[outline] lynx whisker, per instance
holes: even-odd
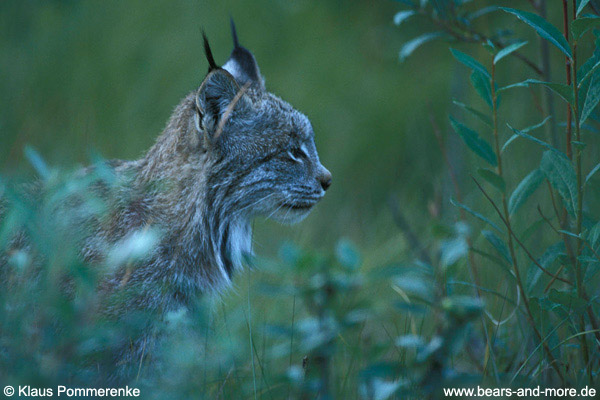
[[[236,214],[238,214],[247,209],[251,207],[259,204],[276,195],[278,194],[276,193],[270,193],[265,196],[262,197],[256,201],[241,208],[236,211]]]

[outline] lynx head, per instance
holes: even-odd
[[[209,63],[209,71],[195,96],[195,125],[199,147],[213,163],[207,181],[207,202],[224,213],[223,217],[237,217],[247,220],[256,216],[272,217],[281,222],[292,223],[302,220],[324,195],[331,182],[331,174],[320,162],[315,145],[313,128],[308,118],[286,102],[267,91],[255,58],[251,52],[239,44],[232,20],[234,48],[229,59],[222,67],[217,66],[205,35],[204,42],[206,57]]]

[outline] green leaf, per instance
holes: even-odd
[[[478,298],[461,295],[452,295],[441,300],[442,309],[448,313],[454,318],[461,321],[469,320],[477,316],[484,309],[484,304],[482,300]]]
[[[525,229],[521,235],[521,240],[523,241],[527,240],[534,234],[540,230],[540,228],[545,227],[546,222],[543,218],[539,218],[538,220],[532,223],[531,224],[527,229]]]
[[[472,83],[475,89],[480,96],[488,105],[493,110],[493,100],[491,90],[491,85],[489,79],[484,76],[483,74],[478,71],[473,71],[470,77]]]
[[[428,302],[432,300],[433,294],[433,289],[431,283],[429,282],[423,277],[416,275],[403,275],[397,277],[393,279],[393,283],[396,287],[396,289],[400,289],[401,291],[406,293],[410,297],[414,297]]]
[[[592,78],[586,97],[585,101],[580,117],[580,127],[592,112],[597,105],[600,100],[600,76],[596,73]]]
[[[593,280],[598,274],[600,271],[600,263],[596,257],[590,257],[593,259],[588,261],[584,260],[581,260],[583,264],[584,262],[588,263],[588,264],[585,270],[584,282],[589,282]],[[582,256],[578,258],[580,259],[585,257],[583,256]]]
[[[510,45],[499,51],[494,58],[493,63],[493,64],[497,64],[501,59],[507,56],[516,51],[528,43],[527,41],[521,41],[523,42],[518,42]]]
[[[462,63],[474,71],[478,71],[479,72],[489,79],[491,79],[491,76],[487,69],[480,63],[476,60],[467,54],[455,49],[450,48],[450,50],[455,58]]]
[[[114,245],[110,250],[107,256],[107,265],[112,266],[117,266],[124,265],[128,263],[146,258],[153,248],[155,248],[159,239],[159,232],[155,229],[151,229],[149,230],[144,228],[130,233]]]
[[[585,182],[586,185],[588,182],[597,171],[600,170],[600,164],[599,162],[590,172],[586,177]]]
[[[509,85],[498,89],[498,93],[512,88],[523,87],[528,87],[533,84],[540,84],[546,86],[570,104],[573,105],[574,103],[573,92],[571,87],[563,84],[554,83],[550,82],[546,82],[533,79],[527,79],[527,80]]]
[[[543,154],[540,167],[552,185],[559,193],[563,199],[565,207],[571,216],[575,216],[575,212],[577,204],[578,196],[576,180],[576,175],[570,160],[564,156],[552,151],[547,151]]]
[[[479,213],[473,210],[467,206],[453,199],[450,199],[451,204],[464,210],[475,217],[488,224],[499,232],[501,233],[502,232],[498,226],[493,222],[486,217]]]
[[[511,195],[509,199],[508,207],[510,216],[513,215],[537,189],[543,181],[545,177],[544,173],[539,169],[535,169],[526,176],[523,179],[517,186]]]
[[[581,12],[589,2],[591,0],[579,0],[577,1],[577,5],[576,16],[578,17]]]
[[[551,117],[552,116],[547,116],[544,120],[539,123],[538,124],[527,127],[520,130],[518,131],[522,134],[527,133],[540,127],[544,125]],[[520,136],[519,134],[515,134],[512,136],[506,141],[501,150],[501,154],[507,148],[509,144],[513,142],[514,140]]]
[[[425,340],[420,336],[412,334],[408,334],[400,336],[396,339],[396,346],[404,348],[422,348],[425,344]]]
[[[520,132],[525,133],[535,130],[543,126],[546,122],[552,118],[552,116],[547,116],[546,118],[537,124],[532,125],[527,127],[520,130]]]
[[[486,42],[482,44],[483,46],[488,52],[489,53],[493,55],[496,54],[496,48],[492,41],[489,39],[488,38]]]
[[[417,48],[426,43],[440,37],[444,36],[444,32],[432,32],[420,36],[409,41],[404,44],[399,53],[399,58],[401,62],[411,55]]]
[[[496,11],[499,10],[499,6],[487,6],[465,15],[465,19],[469,21],[472,21],[480,17]]]
[[[538,34],[538,35],[547,40],[554,45],[572,60],[572,53],[569,44],[566,40],[563,35],[558,29],[543,18],[535,14],[528,12],[506,7],[501,7],[501,9],[516,16],[524,22],[534,28]]]
[[[512,272],[507,266],[505,262],[500,258],[493,254],[488,253],[482,250],[481,250],[474,247],[471,250],[472,252],[481,256],[492,262],[500,267],[506,272],[507,276],[514,279],[514,276],[511,274]],[[485,291],[489,291],[486,288]]]
[[[600,67],[600,60],[593,65],[589,71],[585,72],[585,73],[580,79],[579,77],[578,88],[582,88],[581,87],[589,77],[593,76],[594,72]]]
[[[564,154],[547,143],[528,134],[518,130],[507,124],[508,127],[517,135],[527,139],[533,142],[541,145],[552,151],[557,153],[563,156],[563,157],[567,157]]]
[[[552,288],[548,295],[548,299],[554,303],[559,304],[563,306],[567,309],[579,312],[583,311],[587,305],[586,301],[577,297],[577,295],[571,291],[559,291],[553,288]]]
[[[50,170],[48,166],[39,153],[32,147],[26,146],[24,150],[26,157],[38,174],[43,180],[47,180],[50,175]]]
[[[453,128],[456,133],[459,134],[465,143],[473,152],[493,166],[497,166],[497,161],[496,156],[488,142],[478,136],[477,132],[476,132],[467,127],[450,116],[450,121]]]
[[[560,257],[565,255],[565,246],[562,240],[549,246],[541,257],[538,258],[538,262],[543,268],[547,270],[551,270],[552,264]],[[528,270],[527,286],[531,288],[538,282],[540,278],[543,274],[542,270],[532,265]]]
[[[572,232],[564,230],[558,230],[558,232],[572,237],[578,239],[580,238],[580,236]]]
[[[358,251],[352,242],[347,239],[341,239],[336,246],[336,257],[339,263],[345,267],[352,270],[357,269],[361,263],[361,259],[360,255]]]
[[[510,256],[508,249],[505,244],[496,234],[491,231],[483,230],[481,233],[485,238],[495,249],[502,257],[505,260],[510,264],[512,264],[512,259]]]
[[[505,183],[504,179],[495,172],[489,169],[485,168],[479,168],[477,171],[482,178],[502,192],[506,191],[505,190]]]
[[[578,84],[579,90],[578,96],[579,108],[579,113],[586,100],[588,90],[592,81],[592,77],[598,74],[598,68],[600,68],[600,36],[596,36],[594,53],[578,68],[577,75],[579,80]]]
[[[443,265],[448,266],[452,265],[467,255],[469,247],[465,238],[461,237],[451,239],[442,241],[440,245],[440,261]]]
[[[598,244],[600,244],[600,222],[597,222],[587,233],[587,240],[591,247],[595,249]]]
[[[416,12],[412,10],[404,10],[406,11],[401,11],[395,14],[393,20],[395,25],[399,26],[400,25],[406,20],[416,14]]]
[[[600,24],[600,18],[596,16],[588,16],[580,18],[573,21],[571,25],[571,30],[574,40],[577,40],[590,29],[594,28]]]
[[[502,92],[507,90],[509,89],[521,87],[529,87],[529,84],[525,81],[521,82],[520,82],[512,84],[502,87],[498,89],[498,92]]]
[[[453,100],[453,103],[469,112],[481,120],[482,122],[491,127],[492,125],[492,121],[490,117],[483,113],[463,103]]]
[[[523,82],[530,84],[540,84],[546,86],[557,94],[570,104],[574,105],[573,91],[571,87],[567,85],[549,82],[546,82],[533,79],[529,79]]]

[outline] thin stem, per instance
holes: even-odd
[[[448,168],[449,174],[454,188],[455,194],[459,202],[463,202],[462,198],[462,194],[459,186],[457,177],[456,173],[447,153],[442,136],[441,130],[440,129],[434,118],[432,110],[430,109],[429,117],[431,125],[439,147],[442,154],[445,162]],[[459,213],[461,214],[461,218],[465,216],[464,210],[460,208]]]
[[[441,152],[448,169],[457,199],[462,203],[462,195],[454,167],[451,162],[446,150],[442,136],[441,130],[436,122],[432,112],[430,109],[430,122]],[[468,254],[468,263],[473,280],[475,283],[477,297],[482,299],[481,286],[478,274],[478,270],[473,251],[473,244],[471,238],[467,236]],[[483,331],[485,332],[489,347],[490,357],[496,380],[498,380],[498,374],[495,359],[496,359],[493,348],[493,342],[490,343],[489,338],[488,331],[484,317],[482,315],[481,319]],[[460,220],[464,222],[466,221],[466,215],[464,210],[460,207],[459,212]],[[487,362],[484,366],[483,375],[486,376],[487,366]]]
[[[437,141],[448,169],[457,199],[462,203],[462,195],[456,174],[456,172],[448,156],[444,143],[440,129],[433,116],[433,112],[430,111],[430,122]],[[474,281],[478,289],[476,289],[478,297],[481,297],[481,293],[479,289],[480,283],[477,268],[472,250],[472,242],[470,238],[467,238],[467,244],[469,248],[468,255],[468,259],[471,272]],[[464,222],[466,218],[465,210],[459,209],[460,220]]]
[[[581,255],[583,242],[581,238],[582,224],[582,210],[583,198],[582,175],[582,154],[581,147],[577,146],[575,154],[575,162],[577,182],[577,198],[576,221],[576,230],[575,232],[578,237],[576,241],[577,245],[576,250],[576,259],[575,259],[578,293],[580,292],[582,284],[581,267],[579,257]],[[577,81],[577,41],[574,41],[573,46],[573,61],[572,65],[573,73],[573,85],[572,83],[574,97],[575,135],[578,142],[580,141],[580,118],[578,110],[578,87],[576,83]],[[575,8],[575,1],[573,1],[573,5]]]
[[[567,103],[567,113],[566,136],[566,152],[568,157],[572,159],[572,112],[571,105]],[[568,0],[563,0],[563,18],[564,36],[568,44],[569,41],[569,34],[568,11]],[[571,61],[569,57],[565,56],[566,79],[566,83],[569,87],[572,81],[571,76]]]
[[[507,221],[502,213],[496,204],[482,187],[476,179],[472,177],[478,187],[482,192],[487,199],[492,205],[497,213],[502,222],[504,223],[513,239],[522,249],[531,261],[543,272],[553,278],[553,280],[557,279],[573,287],[573,283],[566,279],[559,276],[560,270],[557,273],[553,274],[542,266],[539,262],[531,253],[527,248],[519,239],[512,230],[512,226]]]
[[[582,216],[583,194],[582,171],[582,151],[581,146],[577,146],[575,154],[575,162],[577,182],[577,196],[576,223],[576,247],[575,268],[577,296],[582,300],[586,298],[582,275],[580,257],[582,253],[583,243],[581,236],[583,215]],[[575,117],[575,134],[577,142],[580,142],[580,120],[578,100],[577,69],[577,40],[573,41],[573,57],[572,68],[573,80],[572,84],[574,101],[573,113]],[[589,364],[590,360],[587,339],[585,335],[581,335],[581,341],[584,361],[588,374],[588,380],[592,383],[592,372]],[[585,331],[585,321],[582,314],[579,319],[580,331]],[[572,15],[574,21],[576,17],[576,1],[572,0]],[[593,313],[588,309],[588,313],[592,321]]]
[[[560,233],[558,229],[555,228],[551,222],[543,213],[540,206],[538,204],[537,209],[539,214],[550,227],[559,237],[563,238],[565,235]],[[547,292],[551,287],[556,280],[558,276],[562,271],[565,267],[565,264],[561,264],[560,268],[558,270],[555,275],[549,282],[546,286],[543,293],[547,293]],[[568,248],[567,250],[567,254],[569,252]]]
[[[391,196],[389,200],[389,205],[393,220],[398,228],[402,231],[410,247],[421,260],[430,265],[433,265],[432,259],[429,254],[426,247],[422,244],[417,236],[414,232],[404,215],[398,206],[398,200]]]
[[[550,123],[545,125],[546,135],[553,147],[558,148],[559,146],[559,139],[557,134],[555,113],[554,98],[553,93],[547,88],[541,88],[542,92],[542,100],[543,112],[547,115],[552,116]],[[539,38],[540,55],[542,66],[543,80],[550,82],[551,80],[551,68],[549,46],[549,42],[543,38]],[[541,17],[545,19],[547,18],[547,6],[545,0],[539,0],[535,1],[532,1],[536,10]]]
[[[548,346],[542,339],[542,337],[535,323],[531,310],[529,301],[525,292],[519,270],[517,267],[514,271],[517,284],[525,306],[527,320],[532,328],[538,340],[543,347],[550,361],[550,363],[560,378],[562,383],[564,384],[565,380],[558,366],[557,361],[552,354]],[[495,203],[475,178],[472,177],[479,189],[492,205],[501,219],[505,224],[509,233],[509,236],[514,238],[520,245],[524,249],[525,249],[524,245],[519,241],[510,226],[510,222],[504,219],[503,214]],[[513,257],[513,269],[516,264]],[[532,260],[536,260],[527,252]],[[510,255],[514,254],[514,247]],[[543,272],[547,270],[542,268]],[[512,240],[508,242],[512,244]]]
[[[497,209],[492,199],[488,197],[502,218],[507,228],[507,238],[509,251],[511,258],[512,266],[527,314],[529,322],[539,342],[543,344],[543,347],[552,366],[560,378],[561,381],[564,385],[564,378],[558,364],[548,346],[537,327],[531,309],[530,305],[519,270],[513,239],[514,235],[510,220],[510,215],[508,209],[508,204],[505,191],[501,193],[503,212]],[[492,61],[490,85],[491,85],[493,122],[493,126],[494,148],[497,160],[497,174],[504,180],[502,158],[498,129],[497,94],[495,88],[496,83],[495,78],[496,73],[495,69],[495,65]],[[477,181],[473,178],[480,189],[484,191]]]
[[[484,43],[490,42],[497,48],[502,49],[506,47],[505,44],[480,32],[476,31],[472,28],[468,26],[460,26],[452,25],[443,20],[441,20],[430,15],[417,7],[413,10],[428,19],[434,24],[443,30],[443,31],[459,41],[467,43]],[[543,72],[541,68],[537,66],[534,62],[521,53],[517,51],[510,54],[511,56],[517,58],[529,67],[539,76],[543,76]]]

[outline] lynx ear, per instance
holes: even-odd
[[[234,44],[234,48],[228,60],[223,67],[226,70],[232,75],[240,86],[250,83],[252,85],[256,85],[262,89],[264,86],[264,81],[261,75],[256,59],[250,51],[239,44],[235,26],[232,18],[230,21]]]
[[[245,95],[246,86],[241,88],[231,74],[222,68],[218,67],[214,60],[207,37],[203,32],[205,54],[209,65],[208,73],[198,90],[195,99],[195,106],[197,114],[195,116],[197,129],[203,136],[204,145],[207,146],[211,143],[215,142],[217,138],[223,130],[227,120],[232,118],[236,114],[244,111],[249,105],[249,101]]]
[[[198,90],[196,97],[197,125],[198,130],[204,134],[204,141],[206,145],[216,140],[223,130],[227,121],[248,108],[249,102],[245,94],[246,87],[240,87],[230,73],[221,68],[217,68],[209,72]]]

